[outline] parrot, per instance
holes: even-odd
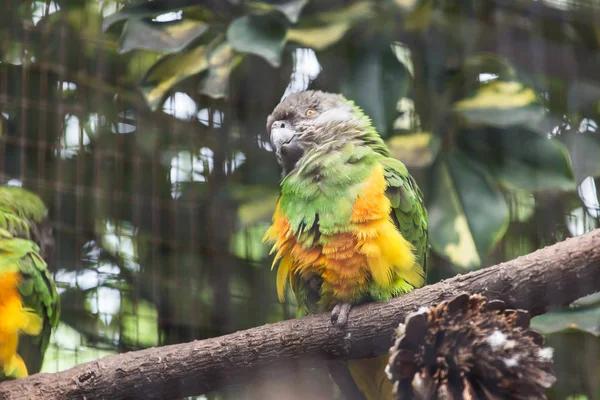
[[[426,279],[427,239],[427,215],[421,190],[402,162],[394,158],[368,116],[352,101],[339,94],[309,90],[290,95],[282,100],[267,118],[266,129],[282,172],[280,195],[270,225],[262,241],[272,245],[271,253],[275,253],[272,269],[277,265],[276,286],[278,299],[284,302],[286,287],[291,287],[298,306],[298,316],[329,311],[332,325],[341,329],[346,323],[352,306],[367,302],[383,302],[423,286]],[[348,361],[344,366],[345,375],[330,369],[331,375],[345,395],[340,383],[345,376],[358,396],[352,398],[392,399],[392,384],[386,377],[387,355]]]
[[[38,196],[20,187],[8,186],[0,186],[0,381],[25,377],[40,370],[52,329],[58,325],[60,309],[59,295],[44,257],[51,249],[53,243],[45,205]]]

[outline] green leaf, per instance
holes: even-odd
[[[577,395],[571,395],[566,398],[566,400],[589,400],[587,396],[585,395],[579,394]]]
[[[393,156],[404,163],[408,167],[425,167],[430,165],[439,151],[440,147],[440,142],[438,137],[428,132],[421,132],[404,135],[398,135],[391,138],[386,142]]]
[[[506,130],[490,129],[467,130],[461,133],[458,139],[459,146],[472,157],[486,165],[493,176],[509,189],[515,189],[531,191],[554,190],[574,190],[576,186],[568,152],[564,145],[557,140],[523,129],[515,128]]]
[[[164,2],[148,2],[132,5],[126,5],[117,12],[108,16],[103,19],[102,28],[103,31],[107,31],[114,25],[118,23],[133,19],[153,17],[167,12],[180,10],[191,3],[191,1],[186,1],[176,0],[178,1]]]
[[[576,300],[572,303],[572,306],[596,306],[600,307],[600,292],[598,292],[588,295],[587,295]]]
[[[506,232],[509,220],[509,210],[502,194],[482,168],[454,149],[440,157],[434,166],[431,201],[428,207],[430,243],[435,251],[455,264],[464,268],[472,268],[479,267],[483,260]]]
[[[407,30],[425,30],[430,24],[432,20],[435,4],[433,0],[394,0],[395,5],[404,13],[404,25]]]
[[[123,337],[119,339],[127,343],[131,343],[145,347],[150,347],[159,345],[158,329],[156,329],[158,322],[158,313],[155,306],[151,303],[142,299],[132,299],[128,296],[123,296],[120,311],[120,321],[121,327],[120,332]]]
[[[378,35],[372,37],[355,55],[351,61],[350,72],[344,86],[344,93],[364,110],[367,115],[371,117],[376,128],[384,136],[388,136],[393,130],[394,122],[398,115],[397,105],[400,99],[406,95],[410,86],[411,77],[405,66],[398,60],[392,47],[388,44],[391,42],[384,37]]]
[[[423,1],[417,0],[393,0],[394,4],[398,7],[403,11],[408,12],[412,11]]]
[[[265,222],[253,225],[242,229],[235,233],[234,234],[231,239],[231,250],[233,254],[241,259],[254,261],[258,262],[267,258],[269,254],[269,247],[262,242],[263,237],[270,224]]]
[[[562,331],[569,330],[581,331],[589,333],[595,336],[600,336],[600,304],[596,304],[592,306],[587,306],[571,307],[566,309],[554,311],[533,318],[531,322],[531,328],[543,334],[549,334]]]
[[[114,26],[129,20],[138,19],[144,19],[152,18],[165,13],[181,11],[181,15],[183,19],[192,19],[206,21],[212,20],[214,16],[212,12],[207,7],[195,4],[193,0],[174,0],[166,2],[145,2],[133,5],[126,5],[117,12],[106,17],[102,22],[102,30],[105,32]]]
[[[492,53],[477,53],[467,58],[461,68],[461,78],[469,83],[466,87],[467,90],[473,90],[485,85],[490,82],[489,79],[497,79],[502,82],[509,82],[517,80],[518,76],[517,70],[514,67],[508,60]]]
[[[162,23],[136,19],[132,19],[126,23],[120,38],[119,47],[119,53],[125,53],[132,50],[139,49],[152,50],[168,54],[180,52],[196,39],[206,32],[210,28],[208,24],[202,22],[189,19]]]
[[[279,196],[279,190],[274,190],[260,186],[262,187],[255,188],[262,191],[254,194],[253,198],[246,198],[238,208],[238,222],[241,227],[247,227],[258,223],[262,221],[269,221],[276,207]],[[253,193],[254,190],[248,190],[248,193]]]
[[[596,177],[600,176],[600,137],[592,132],[584,133],[572,132],[561,136],[561,140],[566,146],[571,157],[574,173],[577,183],[581,183],[588,176]]]
[[[269,13],[273,11],[277,11],[283,14],[290,22],[294,23],[298,22],[299,17],[302,10],[308,1],[309,0],[283,0],[277,1],[271,0],[269,1],[252,1],[245,4],[250,8],[250,10],[259,15]]]
[[[318,50],[322,50],[337,42],[358,22],[369,18],[374,15],[372,2],[367,2],[363,1],[354,3],[338,10],[325,12],[319,14],[313,17],[301,20],[298,25],[288,29],[287,34],[287,40]]]
[[[285,26],[278,21],[267,17],[243,16],[233,21],[229,26],[227,30],[227,38],[232,48],[240,52],[254,54],[260,56],[273,66],[278,67],[281,62],[281,53],[286,41],[286,31]]]
[[[130,54],[127,58],[127,66],[128,80],[132,82],[140,82],[147,73],[152,66],[161,59],[164,55],[160,53],[152,51],[141,51]]]
[[[208,68],[208,63],[206,57],[206,46],[199,46],[190,50],[178,54],[168,55],[159,60],[148,72],[141,82],[140,87],[143,95],[152,110],[156,110],[163,100],[168,91],[176,84],[193,75],[200,73]]]
[[[305,26],[289,29],[287,33],[287,40],[289,41],[298,43],[304,46],[309,47],[315,50],[323,50],[339,41],[351,27],[350,23],[346,22],[342,22],[333,24],[318,26]]]
[[[535,124],[541,121],[545,112],[543,107],[539,101],[537,95],[532,88],[526,87],[521,82],[511,81],[495,80],[480,87],[473,96],[459,101],[454,106],[454,111],[472,123],[477,123],[499,127],[505,127],[526,124]]]
[[[231,72],[241,61],[242,57],[234,51],[232,47],[227,42],[223,42],[210,52],[208,64],[209,64],[209,71],[201,79],[198,85],[198,92],[213,98],[226,98],[228,94],[229,77]]]

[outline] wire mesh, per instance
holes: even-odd
[[[115,59],[114,43],[100,34],[101,18],[118,10],[128,2],[86,2],[65,12],[58,1],[6,1],[5,15],[17,16],[1,31],[0,104],[2,119],[0,142],[0,181],[26,187],[41,195],[49,207],[55,233],[55,250],[51,266],[62,301],[62,318],[46,356],[43,372],[60,371],[80,363],[120,352],[216,335],[256,323],[257,313],[235,324],[230,316],[232,304],[248,304],[248,282],[230,282],[229,238],[233,228],[226,216],[235,212],[234,203],[220,201],[221,186],[245,159],[244,152],[228,150],[223,105],[201,102],[180,91],[172,94],[158,113],[151,113],[131,83],[118,82],[133,69],[143,68],[133,57],[125,63]],[[262,272],[254,267],[248,277],[255,280]],[[281,306],[274,305],[277,314],[281,314]]]

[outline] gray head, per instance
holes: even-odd
[[[346,125],[350,121],[356,120],[355,110],[342,95],[316,91],[306,91],[292,94],[283,100],[274,110],[267,120],[266,129],[275,148],[278,161],[286,174],[293,170],[298,162],[307,151],[335,138],[342,129],[335,129],[336,126]]]

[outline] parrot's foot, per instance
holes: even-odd
[[[337,303],[331,312],[331,322],[333,326],[340,328],[344,327],[346,325],[350,311],[352,307],[352,303]]]

